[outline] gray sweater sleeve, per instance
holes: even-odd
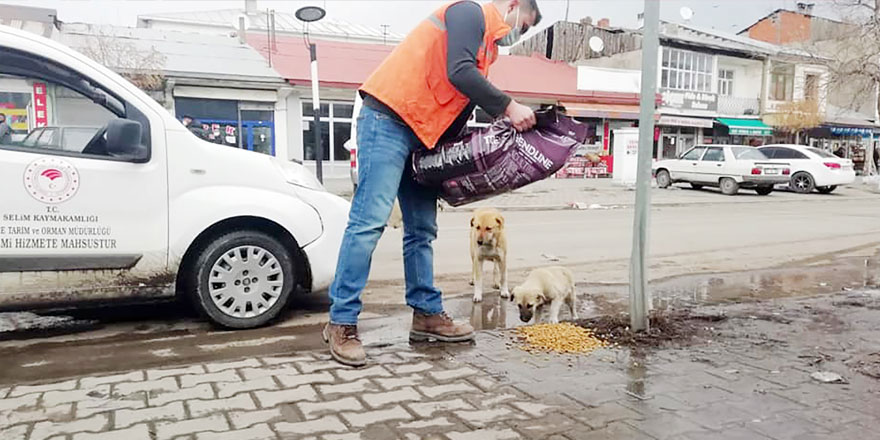
[[[477,67],[477,53],[482,43],[485,25],[482,8],[476,3],[469,1],[464,1],[449,7],[446,12],[446,21],[448,45],[447,62],[447,74],[451,83],[463,94],[469,98],[472,104],[476,104],[492,116],[497,117],[502,115],[512,99],[490,83],[479,71]]]

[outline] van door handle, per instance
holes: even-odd
[[[721,167],[724,165],[720,164],[716,164],[717,167]]]

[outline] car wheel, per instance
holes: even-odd
[[[755,190],[758,195],[762,195],[763,196],[768,195],[773,192],[773,187],[771,186],[760,186],[762,187],[757,187]]]
[[[657,172],[656,178],[657,184],[659,188],[667,188],[671,186],[671,178],[667,170],[661,170]]]
[[[736,195],[739,189],[739,185],[734,179],[730,178],[722,178],[720,181],[720,187],[723,194],[728,195]]]
[[[791,187],[795,192],[803,194],[811,193],[814,189],[815,185],[813,177],[808,173],[804,172],[800,172],[792,176],[790,184]]]
[[[835,185],[831,185],[833,186],[829,186],[817,187],[818,192],[822,194],[829,194],[833,192],[838,187]]]
[[[196,260],[188,285],[195,286],[191,294],[197,309],[215,323],[225,327],[240,329],[262,326],[276,317],[286,305],[296,282],[295,259],[283,244],[262,232],[245,230],[228,233],[216,238],[203,247]]]
[[[704,186],[700,184],[690,183],[691,187],[695,190],[699,190],[703,189]]]

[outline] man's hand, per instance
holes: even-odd
[[[518,103],[514,100],[511,100],[505,111],[505,116],[507,116],[516,130],[520,132],[530,129],[536,124],[536,118],[533,110],[529,107]]]

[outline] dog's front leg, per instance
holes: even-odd
[[[473,258],[473,277],[474,293],[473,302],[482,302],[482,261],[479,257]]]
[[[559,314],[564,300],[558,298],[551,301],[550,307],[550,311],[549,322],[555,324],[559,322]]]
[[[496,264],[496,268],[500,274],[500,294],[501,298],[510,298],[511,295],[509,291],[508,282],[508,271],[505,257],[503,257],[498,260]]]

